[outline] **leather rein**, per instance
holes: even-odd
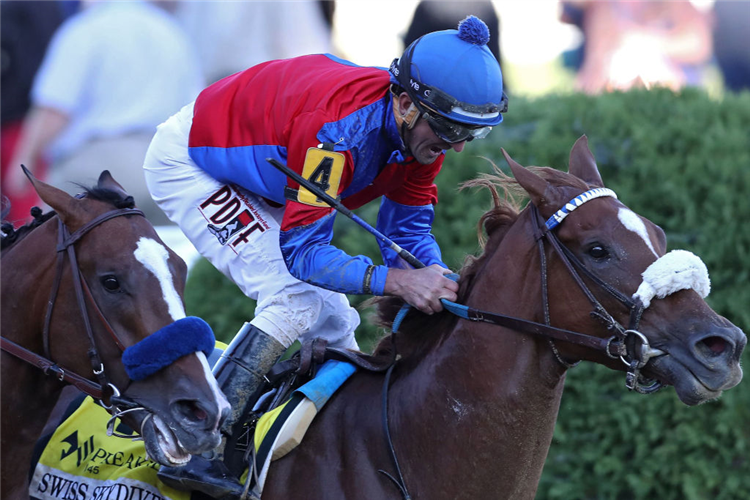
[[[56,274],[46,312],[43,333],[44,356],[37,354],[3,337],[0,337],[0,349],[42,370],[45,374],[55,376],[59,381],[68,383],[97,400],[103,400],[105,391],[108,387],[114,396],[120,396],[118,388],[110,382],[105,372],[105,368],[98,351],[86,304],[87,298],[113,340],[120,350],[126,349],[101,311],[80,271],[76,257],[75,244],[92,229],[106,221],[119,216],[136,215],[144,216],[143,211],[133,208],[120,208],[99,215],[71,234],[67,227],[58,216],[58,243],[56,248],[57,258]],[[73,284],[78,305],[90,345],[87,352],[93,371],[98,383],[60,366],[51,359],[49,338],[52,314],[61,283],[66,253],[71,270]],[[112,408],[105,405],[107,409]]]

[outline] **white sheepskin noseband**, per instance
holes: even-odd
[[[680,290],[693,289],[703,298],[709,295],[710,289],[710,281],[706,266],[699,257],[686,250],[673,250],[658,259],[643,272],[643,281],[632,298],[640,300],[645,308],[649,307],[651,300],[655,297],[660,299]]]

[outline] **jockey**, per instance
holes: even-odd
[[[457,284],[443,275],[450,273],[431,231],[438,190],[433,182],[442,165],[446,150],[462,151],[467,141],[486,137],[507,108],[500,66],[488,48],[489,32],[483,21],[469,15],[456,29],[430,33],[412,43],[389,69],[358,66],[330,55],[312,55],[266,62],[218,81],[158,128],[144,162],[145,175],[152,197],[172,221],[177,223],[199,252],[257,302],[255,317],[235,337],[214,372],[234,411],[223,428],[229,436],[240,424],[251,394],[261,385],[264,374],[296,339],[323,337],[333,346],[357,349],[354,332],[360,320],[344,294],[396,295],[426,314],[442,311],[441,298],[456,300]],[[404,269],[395,251],[381,248],[384,265],[376,265],[366,256],[351,256],[331,245],[335,211],[265,161],[269,157],[281,161],[353,210],[382,196],[376,228],[427,265],[422,269]],[[179,489],[197,489],[215,497],[237,495],[243,488],[229,475],[222,461],[196,457],[184,468],[162,468],[161,479]]]

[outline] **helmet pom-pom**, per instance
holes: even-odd
[[[489,42],[490,34],[488,27],[482,20],[473,15],[469,15],[463,20],[458,23],[458,37],[462,40],[475,45],[485,45]]]

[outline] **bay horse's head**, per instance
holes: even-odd
[[[123,421],[143,435],[149,457],[164,465],[182,465],[194,454],[206,452],[219,445],[221,424],[228,414],[229,405],[217,386],[204,353],[213,348],[213,336],[207,326],[196,318],[186,318],[182,297],[187,273],[186,264],[161,241],[151,224],[134,206],[131,198],[106,170],[94,188],[88,189],[84,197],[74,197],[27,174],[42,200],[54,209],[57,214],[4,251],[2,261],[3,336],[33,352],[45,355],[67,373],[77,373],[102,385],[116,388],[112,397],[105,391],[105,399],[125,411]],[[30,400],[35,395],[31,392],[18,397]],[[3,399],[10,396],[4,380]]]
[[[615,343],[622,342],[625,356],[612,356],[563,342],[559,343],[560,356],[569,359],[589,359],[630,372],[632,378],[646,377],[664,385],[673,385],[679,398],[689,406],[715,398],[741,381],[740,356],[746,344],[746,337],[740,329],[714,312],[704,300],[711,287],[705,265],[697,256],[685,251],[666,252],[666,236],[661,228],[628,208],[605,187],[584,135],[571,149],[568,174],[541,167],[533,171],[518,164],[503,151],[516,180],[531,199],[526,211],[538,240],[545,240],[548,271],[549,316],[553,323],[578,332],[597,332],[603,337],[613,335]],[[584,301],[589,290],[591,307],[572,306],[579,300]],[[633,378],[630,383],[635,389],[648,389]]]

